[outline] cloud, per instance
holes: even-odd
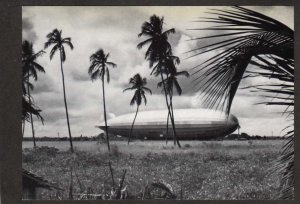
[[[90,76],[86,73],[88,72],[79,72],[76,70],[75,70],[71,72],[71,76],[74,81],[80,81],[78,82],[87,81],[91,80]]]
[[[33,81],[33,79],[31,83],[34,85],[34,89],[32,90],[32,94],[37,94],[47,92],[54,92],[58,90],[52,88],[56,87],[55,86],[55,84],[52,78],[46,73],[38,73],[38,81]]]
[[[90,136],[98,134],[102,131],[94,127],[103,121],[103,108],[102,85],[100,80],[91,81],[88,74],[89,56],[102,47],[106,53],[110,53],[109,60],[117,64],[117,69],[110,68],[110,74],[111,80],[109,84],[105,83],[105,95],[108,118],[135,111],[137,107],[128,105],[134,93],[130,91],[123,93],[123,89],[129,86],[129,78],[139,73],[148,80],[147,87],[153,90],[153,95],[147,94],[147,105],[142,105],[140,110],[166,109],[165,97],[157,86],[160,78],[150,75],[151,71],[149,64],[144,58],[146,47],[140,50],[136,48],[137,44],[148,38],[144,37],[138,38],[142,23],[148,20],[153,13],[165,17],[164,29],[176,28],[176,34],[171,34],[169,38],[173,48],[174,54],[180,57],[181,62],[178,66],[178,71],[187,70],[192,74],[195,70],[191,69],[208,58],[219,53],[215,52],[200,56],[184,59],[194,53],[183,54],[188,51],[212,43],[212,41],[188,41],[189,39],[212,33],[186,30],[201,25],[197,23],[190,22],[203,14],[205,7],[110,7],[23,7],[22,13],[22,39],[28,39],[34,42],[35,51],[43,49],[47,34],[55,28],[62,29],[63,37],[70,37],[74,46],[74,50],[66,49],[67,58],[63,65],[65,79],[66,91],[72,134],[74,136],[86,135]],[[49,55],[50,48],[37,60],[46,70],[45,74],[39,73],[38,81],[34,82],[35,89],[32,93],[35,102],[42,110],[42,115],[45,119],[45,126],[35,120],[36,136],[57,136],[58,131],[61,136],[67,136],[68,132],[66,124],[66,117],[63,96],[60,62],[58,53],[50,62]],[[232,111],[239,119],[243,130],[250,134],[269,134],[274,126],[274,134],[279,134],[280,128],[286,124],[278,113],[280,108],[253,104],[261,101],[262,97],[247,90],[238,90],[233,106]],[[193,89],[193,81],[198,75],[194,75],[189,78],[179,77],[179,82],[183,90],[182,96],[174,95],[173,102],[175,108],[201,108],[203,98],[198,96],[197,89]],[[266,79],[251,79],[243,81],[241,85],[245,86],[265,82]],[[289,14],[280,18],[286,21],[292,21]],[[26,127],[25,136],[31,136],[29,125]],[[267,12],[276,17],[274,9],[278,11],[277,7]],[[266,129],[262,123],[270,125]]]
[[[32,23],[30,18],[28,17],[26,18],[22,18],[22,40],[27,40],[34,43],[37,39],[38,37],[34,29],[33,23]]]

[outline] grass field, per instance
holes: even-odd
[[[279,192],[279,177],[274,173],[270,173],[269,169],[279,156],[280,149],[284,141],[280,140],[258,140],[254,141],[181,141],[183,148],[174,147],[171,142],[167,145],[162,141],[133,142],[128,146],[126,142],[112,141],[112,155],[108,157],[106,145],[93,142],[74,142],[76,154],[72,156],[68,151],[69,142],[37,142],[38,146],[57,147],[59,151],[44,148],[32,150],[32,142],[23,142],[23,167],[28,170],[56,183],[65,191],[58,193],[54,191],[42,191],[42,199],[68,199],[70,182],[70,163],[73,168],[72,172],[73,192],[75,199],[80,199],[75,195],[84,193],[99,194],[108,191],[112,184],[108,163],[111,160],[116,182],[121,177],[123,168],[127,170],[124,183],[131,198],[140,199],[148,184],[159,181],[165,183],[179,199],[275,199]]]

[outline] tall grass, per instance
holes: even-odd
[[[69,195],[70,173],[70,161],[74,161],[73,174],[73,199],[103,199],[102,195],[111,193],[112,180],[108,162],[111,161],[116,187],[119,183],[117,179],[122,179],[125,169],[127,173],[122,185],[127,199],[148,199],[145,188],[153,183],[163,183],[172,190],[172,194],[176,195],[176,199],[180,199],[182,194],[184,199],[275,199],[279,192],[279,178],[274,174],[269,174],[268,168],[280,154],[280,147],[283,141],[254,141],[251,145],[246,141],[191,142],[183,141],[183,145],[190,143],[191,147],[178,151],[170,146],[165,146],[158,142],[147,143],[137,142],[129,147],[125,141],[124,145],[118,145],[118,154],[108,157],[105,144],[99,148],[106,152],[105,154],[95,148],[95,152],[76,149],[74,158],[70,158],[72,154],[68,151],[61,151],[51,148],[23,149],[23,167],[45,178],[55,182],[66,191],[62,192],[46,191],[40,196],[44,199],[68,199]],[[166,192],[155,188],[151,196],[163,196]],[[172,198],[170,193],[165,197]]]

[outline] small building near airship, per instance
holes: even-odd
[[[219,111],[208,109],[174,109],[174,115],[177,138],[182,139],[209,139],[223,137],[235,131],[239,126],[238,118],[231,114],[227,115],[226,113]],[[168,110],[156,110],[152,111],[142,111],[138,113],[132,134],[132,138],[143,139],[145,138],[150,139],[161,139],[165,138],[167,134],[166,130],[167,122]],[[126,137],[129,136],[131,127],[135,114],[134,112],[130,114],[121,115],[107,121],[109,133]],[[169,120],[169,130],[168,137],[173,138],[172,124]],[[105,131],[105,125],[103,121],[98,127]]]

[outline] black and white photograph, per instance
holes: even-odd
[[[294,199],[294,183],[295,179],[294,162],[294,6],[22,6],[22,71],[22,116],[22,199],[27,200],[237,200],[269,200]]]

